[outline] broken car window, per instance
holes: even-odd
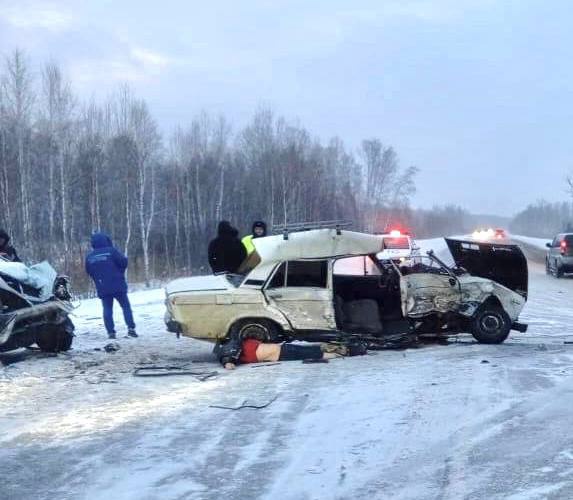
[[[279,267],[275,273],[273,277],[268,286],[268,288],[280,288],[285,286],[285,277],[286,263],[283,262]]]
[[[416,259],[416,261],[406,263],[400,266],[399,268],[402,275],[417,274],[424,273],[445,275],[449,275],[450,273],[448,269],[444,267],[439,263],[429,257],[421,256]]]
[[[327,261],[289,261],[287,265],[287,287],[315,287],[326,288],[328,271]]]
[[[333,274],[336,275],[359,276],[369,276],[373,275],[378,276],[381,274],[379,270],[370,257],[366,256],[353,256],[336,260],[333,267]]]

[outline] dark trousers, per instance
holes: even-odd
[[[133,315],[127,293],[119,293],[113,295],[101,297],[103,308],[103,316],[105,327],[108,333],[115,333],[115,327],[113,317],[113,308],[114,300],[117,300],[122,309],[125,322],[129,329],[135,329],[135,325]]]
[[[285,343],[281,346],[281,350],[279,359],[280,361],[314,359],[322,359],[323,353],[319,345],[304,345]]]

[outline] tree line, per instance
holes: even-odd
[[[573,203],[569,202],[558,202],[552,203],[541,200],[529,205],[512,219],[510,226],[511,231],[517,234],[536,237],[548,238],[552,238],[557,234],[561,232],[573,232]]]
[[[206,248],[220,218],[229,220],[247,234],[252,220],[263,219],[273,228],[291,222],[339,219],[354,220],[354,228],[379,232],[398,218],[412,217],[408,202],[415,191],[416,167],[401,168],[396,150],[376,138],[364,140],[355,153],[337,137],[323,143],[301,125],[294,124],[264,108],[257,110],[245,127],[234,131],[226,117],[200,113],[168,137],[163,137],[147,103],[122,86],[104,102],[80,102],[58,64],[50,61],[35,73],[26,55],[16,50],[5,57],[0,72],[0,225],[7,230],[24,257],[31,262],[47,258],[60,270],[72,276],[77,288],[84,289],[88,283],[82,267],[91,232],[104,230],[130,258],[130,279],[147,281],[206,270]]]

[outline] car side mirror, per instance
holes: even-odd
[[[546,247],[549,248],[553,247],[552,246],[551,243],[546,243]]]

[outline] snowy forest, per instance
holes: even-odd
[[[517,234],[539,237],[543,237],[551,239],[558,233],[563,232],[573,232],[573,204],[570,202],[558,202],[552,203],[541,200],[529,205],[515,216],[510,225],[510,229]]]
[[[130,259],[130,279],[143,282],[206,270],[206,249],[219,220],[227,219],[246,235],[253,220],[264,219],[271,227],[293,222],[343,219],[352,221],[356,230],[381,231],[396,223],[410,228],[417,236],[424,237],[463,231],[466,213],[458,207],[438,207],[432,210],[412,210],[408,202],[415,191],[416,167],[401,168],[396,150],[376,138],[365,139],[356,151],[347,148],[339,137],[323,143],[301,125],[292,123],[264,108],[255,111],[245,127],[235,131],[227,119],[203,112],[175,130],[170,136],[163,137],[146,102],[134,95],[127,86],[120,87],[104,102],[82,102],[75,96],[70,82],[56,63],[50,61],[37,71],[26,54],[16,51],[4,57],[0,71],[0,224],[12,237],[12,241],[25,260],[33,262],[48,258],[59,270],[72,276],[76,289],[85,290],[89,284],[82,267],[92,231],[104,230]]]
[[[404,212],[414,189],[416,167],[401,169],[396,152],[377,139],[365,140],[356,156],[336,137],[324,145],[300,125],[293,125],[266,108],[258,110],[243,129],[234,131],[225,117],[202,113],[164,139],[145,101],[137,98],[128,87],[121,87],[103,103],[79,101],[58,65],[50,61],[35,73],[27,56],[17,51],[5,57],[1,68],[0,117],[0,221],[25,259],[35,261],[46,258],[73,277],[77,287],[84,288],[83,263],[91,232],[101,229],[109,233],[116,245],[130,257],[132,278],[144,281],[200,270],[205,264],[207,241],[214,236],[217,220],[228,219],[245,233],[254,219],[265,219],[272,227],[286,222],[349,219],[358,229],[381,230],[390,220],[389,207]]]

